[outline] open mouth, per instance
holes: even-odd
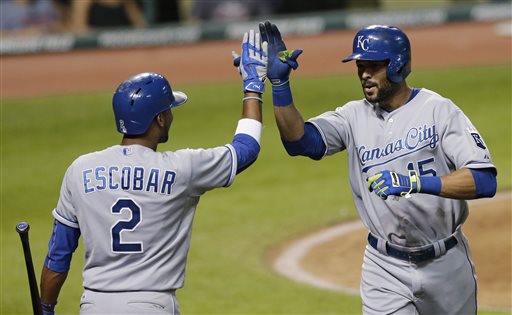
[[[369,82],[364,82],[363,85],[364,92],[367,94],[372,94],[376,92],[377,86],[376,84]]]

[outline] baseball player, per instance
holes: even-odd
[[[412,88],[405,81],[411,70],[411,52],[409,40],[404,32],[395,27],[375,25],[361,29],[354,37],[352,53],[343,62],[354,60],[365,99],[348,102],[342,106],[313,118],[305,122],[293,102],[289,79],[290,71],[298,66],[297,59],[302,50],[287,50],[277,27],[268,21],[259,25],[262,40],[268,41],[268,77],[271,82],[275,116],[284,147],[291,156],[302,155],[318,160],[341,151],[347,151],[348,157],[349,179],[355,204],[361,219],[369,231],[363,262],[360,290],[364,314],[423,314],[427,315],[476,314],[477,308],[475,271],[467,241],[460,228],[470,213],[465,199],[492,197],[496,191],[496,170],[485,142],[472,123],[452,101],[426,88]]]
[[[232,184],[236,174],[241,172],[255,161],[260,149],[259,144],[262,126],[261,101],[266,73],[266,46],[260,46],[259,33],[251,31],[244,34],[239,69],[243,79],[244,94],[242,115],[231,143],[210,149],[185,149],[176,151],[157,152],[157,145],[168,140],[169,129],[173,120],[172,109],[185,103],[187,97],[184,93],[172,90],[166,78],[156,73],[141,73],[121,83],[113,95],[113,108],[117,129],[123,136],[121,143],[100,151],[81,156],[74,161],[65,173],[57,205],[53,212],[55,220],[41,277],[41,301],[45,314],[53,314],[59,292],[66,278],[73,253],[82,235],[86,260],[83,270],[83,293],[80,303],[80,314],[180,314],[175,291],[183,286],[193,218],[200,197],[207,191]]]

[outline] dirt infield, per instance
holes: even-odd
[[[224,41],[172,46],[123,50],[88,50],[63,53],[1,57],[1,77],[0,90],[2,98],[9,97],[52,95],[102,90],[111,91],[122,81],[134,74],[146,71],[157,71],[167,76],[174,85],[239,80],[238,76],[232,68],[231,50],[239,50],[240,41]],[[511,63],[511,37],[496,35],[496,23],[454,23],[441,26],[405,29],[411,39],[413,52],[413,69],[473,65]],[[511,234],[511,204],[509,200],[495,203],[488,201],[481,210],[473,211],[464,229],[470,240],[479,276],[479,296],[482,304],[502,308],[511,308]],[[359,273],[365,236],[365,231],[361,230],[320,245],[309,253],[301,263],[307,270],[331,281],[356,288],[359,281]],[[354,31],[335,31],[316,36],[286,38],[288,47],[305,49],[300,61],[301,67],[293,76],[344,73],[354,73],[354,64],[341,64],[339,60],[350,52]],[[278,249],[271,256],[280,254]]]
[[[511,227],[511,192],[502,193],[493,200],[476,200],[470,202],[470,216],[464,225],[463,230],[469,241],[477,271],[478,291],[479,304],[485,308],[509,310],[512,308],[511,299],[512,294],[511,289],[512,269],[511,260],[512,250]],[[342,288],[347,292],[358,293],[363,253],[366,243],[367,230],[361,225],[358,229],[339,234],[305,252],[299,264],[303,271],[328,283],[332,283]],[[274,254],[276,258],[283,251],[279,251]]]
[[[150,71],[160,72],[168,77],[174,86],[182,84],[238,80],[238,76],[232,68],[231,50],[239,51],[240,43],[236,41],[223,41],[171,46],[122,50],[85,50],[66,53],[42,54],[19,56],[1,56],[1,81],[0,89],[2,97],[35,96],[101,90],[110,91],[128,77],[139,72]],[[458,66],[470,64],[486,64],[509,63],[511,58],[511,45],[510,36],[496,36],[496,23],[457,23],[447,25],[424,28],[405,29],[410,37],[413,51],[413,69]],[[341,64],[340,59],[350,53],[354,31],[333,31],[318,36],[296,37],[287,38],[287,47],[305,49],[300,58],[300,69],[293,76],[319,74],[354,73],[354,64]]]

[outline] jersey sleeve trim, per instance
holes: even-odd
[[[230,144],[226,144],[225,146],[229,151],[231,155],[231,162],[232,160],[230,174],[229,178],[227,182],[223,187],[229,187],[233,182],[236,174],[237,166],[237,160],[236,151],[234,147]]]
[[[74,228],[79,228],[79,226],[78,222],[73,221],[66,218],[60,214],[57,210],[58,209],[54,209],[52,212],[53,215],[56,220],[65,225]]]
[[[472,162],[463,166],[463,167],[471,169],[479,169],[477,170],[484,169],[488,169],[492,170],[495,175],[497,175],[497,169],[493,164],[486,162]]]

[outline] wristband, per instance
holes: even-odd
[[[439,195],[441,191],[442,185],[441,178],[436,176],[419,176],[419,182],[421,182],[421,187],[419,187],[418,192],[428,194],[435,195]]]
[[[53,303],[55,304],[47,303],[42,303],[41,301],[40,305],[41,305],[42,312],[43,310],[43,315],[51,315],[55,314],[54,311],[55,305],[56,307],[57,302]]]
[[[247,97],[243,97],[242,100],[243,101],[250,100],[248,99],[253,99],[257,100],[262,103],[263,103],[263,101],[261,97],[253,96],[245,96]]]
[[[274,106],[287,106],[293,103],[293,100],[290,86],[289,81],[288,81],[283,84],[279,85],[274,85],[272,86],[272,90],[273,102]]]
[[[248,118],[243,118],[239,120],[235,133],[235,135],[240,134],[246,134],[250,136],[255,139],[258,143],[259,144],[260,143],[262,128],[262,123],[256,120]]]

